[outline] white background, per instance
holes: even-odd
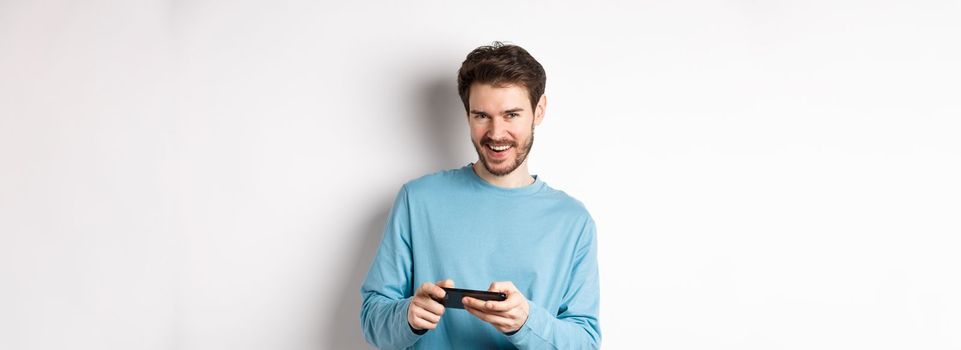
[[[603,347],[613,349],[961,349],[961,61],[961,1],[651,1],[612,3],[398,1],[368,2],[268,1],[48,1],[0,0],[0,349],[366,349],[359,327],[359,287],[377,246],[394,194],[409,179],[476,160],[455,86],[455,72],[470,49],[499,39],[526,47],[547,69],[548,108],[530,159],[531,172],[586,203],[599,226]]]

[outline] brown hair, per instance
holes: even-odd
[[[469,113],[469,94],[471,85],[476,82],[493,85],[499,87],[515,84],[525,87],[528,91],[530,97],[532,112],[545,89],[546,81],[546,74],[541,64],[537,61],[524,49],[519,46],[495,41],[491,45],[479,47],[469,53],[458,72],[458,90],[466,111]]]

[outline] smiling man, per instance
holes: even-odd
[[[564,192],[548,186],[540,176],[529,174],[527,161],[534,139],[534,130],[544,119],[547,101],[544,95],[546,75],[541,65],[523,48],[496,42],[490,46],[482,46],[469,53],[458,72],[458,89],[466,111],[471,139],[479,159],[459,168],[440,171],[407,182],[401,187],[388,218],[381,243],[360,290],[362,301],[360,321],[366,341],[382,349],[597,349],[602,338],[599,323],[599,286],[596,227],[593,219],[582,203]],[[445,287],[454,287],[456,281],[458,288],[487,290],[507,294],[505,301],[485,301],[464,297],[464,309],[444,308]]]

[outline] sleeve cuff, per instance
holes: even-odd
[[[408,322],[409,328],[410,326],[411,331],[418,335],[422,335],[426,333],[428,331],[427,329],[421,330],[414,329]]]
[[[525,323],[513,334],[505,334],[508,340],[517,347],[522,349],[530,345],[537,343],[539,339],[547,339],[551,319],[555,317],[549,313],[549,312],[532,301],[528,301],[529,307],[529,313],[528,318]]]

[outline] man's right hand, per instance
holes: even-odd
[[[446,293],[441,287],[454,288],[454,280],[446,279],[435,284],[428,282],[421,285],[417,290],[409,306],[407,314],[407,319],[409,324],[414,330],[421,331],[435,329],[439,321],[445,310],[444,306],[436,300],[444,300]]]

